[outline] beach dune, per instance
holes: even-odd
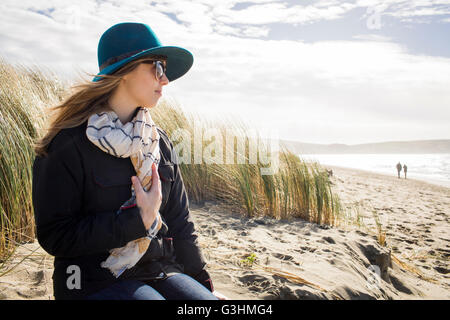
[[[352,224],[335,227],[322,226],[297,219],[280,221],[265,217],[246,218],[213,202],[206,202],[202,207],[191,203],[191,211],[204,255],[216,289],[231,299],[426,299],[450,299],[450,287],[448,259],[450,252],[450,229],[449,225],[450,189],[410,179],[406,180],[363,171],[336,167],[326,167],[333,170],[333,189],[342,199],[343,205],[353,209],[359,217],[359,226]],[[14,256],[0,272],[13,268],[10,272],[0,277],[0,299],[52,299],[52,258],[35,242],[19,246]],[[381,232],[386,234],[385,246],[379,244],[377,224],[373,215],[377,216]]]

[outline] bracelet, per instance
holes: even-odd
[[[155,238],[157,233],[158,233],[159,229],[157,229],[157,227],[159,224],[161,217],[159,211],[158,214],[156,218],[151,226],[149,230],[147,230],[147,236],[151,238],[151,239]]]

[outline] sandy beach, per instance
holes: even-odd
[[[191,204],[191,211],[199,237],[199,243],[203,250],[216,289],[231,299],[442,299],[450,299],[449,257],[450,253],[450,188],[410,179],[405,179],[357,170],[326,166],[333,171],[333,191],[339,194],[344,206],[359,214],[359,226],[351,224],[334,227],[321,226],[297,219],[279,221],[264,217],[245,218],[236,213],[210,202],[202,206]],[[47,254],[35,242],[19,246],[13,257],[2,269],[0,273],[11,270],[0,278],[0,299],[52,299],[52,268],[53,258]],[[378,217],[382,232],[386,233],[386,243],[383,247],[378,243],[377,228],[374,216]]]

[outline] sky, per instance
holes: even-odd
[[[71,81],[98,73],[97,48],[100,37],[111,26],[120,22],[143,22],[150,26],[163,44],[184,47],[194,55],[194,64],[190,71],[164,88],[164,96],[179,104],[185,111],[210,119],[240,119],[263,134],[274,135],[282,139],[325,144],[338,143],[353,144],[388,141],[450,139],[450,0],[387,0],[383,1],[365,0],[344,1],[324,0],[291,1],[259,0],[242,1],[230,0],[106,1],[83,0],[77,2],[62,0],[21,1],[3,0],[0,4],[0,56],[9,62],[42,66]]]

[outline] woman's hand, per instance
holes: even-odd
[[[136,203],[140,211],[141,216],[146,229],[147,230],[149,229],[156,218],[158,214],[160,206],[162,202],[162,197],[161,182],[155,165],[153,162],[152,167],[152,184],[149,191],[147,192],[144,190],[137,176],[132,176],[132,181],[135,192],[136,199]]]
[[[229,300],[228,298],[219,292],[215,290],[216,291],[211,292],[220,300]]]

